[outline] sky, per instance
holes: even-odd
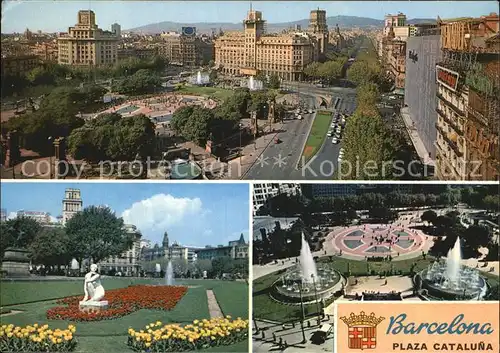
[[[54,218],[62,214],[62,200],[67,187],[80,189],[84,207],[92,205],[105,205],[111,208],[117,216],[123,217],[125,223],[136,225],[145,239],[161,243],[165,230],[169,235],[170,242],[176,241],[183,245],[200,246],[226,244],[231,240],[237,240],[242,232],[247,242],[249,231],[249,184],[212,183],[208,184],[192,183],[188,184],[148,183],[50,183],[43,182],[31,183],[14,183],[2,182],[0,186],[1,206],[12,219],[18,210],[49,212]]]
[[[82,1],[73,0],[69,1],[10,0],[2,2],[2,33],[22,32],[27,28],[33,31],[41,30],[47,32],[67,31],[68,27],[75,25],[78,10],[91,8],[96,14],[96,20],[100,28],[109,29],[112,23],[118,22],[124,30],[158,22],[167,21],[187,23],[206,22],[226,22],[237,23],[243,20],[250,5],[250,1],[183,1],[106,1],[102,0]],[[479,16],[498,11],[498,3],[494,0],[488,1],[347,1],[253,1],[253,8],[262,11],[265,19],[270,23],[288,22],[308,18],[310,10],[320,8],[327,11],[327,16],[346,15],[383,19],[385,14],[403,12],[410,18],[436,18],[438,14],[442,19],[465,16]]]

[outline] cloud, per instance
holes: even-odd
[[[213,235],[213,231],[210,229],[205,229],[203,232],[203,236],[209,237],[209,236]]]
[[[134,225],[143,232],[154,231],[165,231],[170,227],[178,225],[185,221],[190,222],[189,217],[197,217],[205,211],[202,207],[202,201],[198,198],[177,198],[169,194],[158,194],[146,199],[136,202],[129,208],[122,213],[123,218],[125,223]]]

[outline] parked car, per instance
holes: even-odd
[[[333,135],[333,131],[331,130],[329,130],[327,134],[328,137],[331,137]]]
[[[333,137],[332,142],[334,144],[338,144],[339,142],[339,140],[335,137]]]

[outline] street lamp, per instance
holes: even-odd
[[[49,143],[51,147],[50,147],[49,164],[49,178],[52,179],[52,151],[53,153],[52,146],[52,142],[53,138],[54,137],[50,136],[48,138]]]
[[[304,306],[302,292],[303,288],[302,279],[299,283],[300,302],[301,308],[302,317],[300,321],[301,325],[302,339],[301,344],[305,344],[307,341],[305,335],[304,327],[305,315],[305,310]]]
[[[312,277],[313,282],[315,297],[316,304],[317,308],[318,316],[318,324],[319,324],[321,316],[321,310],[319,304],[317,293],[315,278],[315,275],[313,274],[311,274],[311,279]]]
[[[242,130],[243,124],[241,123],[239,123],[239,151],[240,167],[242,166]]]

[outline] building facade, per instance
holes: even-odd
[[[78,20],[76,25],[69,28],[67,33],[61,34],[58,38],[58,63],[62,65],[89,66],[97,66],[113,64],[118,60],[117,50],[119,37],[113,32],[102,30],[97,26],[94,12],[89,10],[82,10],[78,12]]]
[[[77,213],[83,210],[83,201],[81,195],[80,189],[68,188],[65,191],[65,196],[62,202],[63,206],[62,219],[63,225],[65,225],[67,221]]]
[[[21,76],[26,74],[35,68],[41,65],[40,58],[36,55],[2,55],[1,64],[1,76]]]
[[[29,218],[34,220],[42,225],[47,225],[51,223],[51,220],[50,213],[39,211],[29,211],[21,210],[17,212],[17,217],[24,217]]]
[[[170,63],[190,68],[191,67],[196,67],[207,64],[209,61],[214,59],[214,45],[210,38],[198,36],[195,27],[182,27],[181,32],[173,32],[163,33],[160,35],[161,43],[159,50],[159,54],[165,57]]]
[[[216,246],[218,247],[207,246],[204,248],[196,250],[197,258],[201,260],[212,260],[218,258],[224,257],[228,257],[234,259],[243,259],[248,258],[248,244],[245,240],[242,233],[240,237],[237,241],[230,241],[227,246],[222,245]]]
[[[499,160],[499,103],[500,85],[498,80],[500,44],[499,35],[499,16],[494,13],[478,18],[470,18],[440,23],[443,58],[436,66],[437,91],[436,89],[437,103],[436,110],[438,114],[436,150],[437,155],[436,166],[437,177],[443,180],[498,180],[500,176]]]
[[[187,262],[185,263],[193,263],[197,260],[197,256],[196,251],[199,248],[184,246],[176,242],[170,243],[169,240],[168,234],[169,233],[165,232],[161,246],[156,243],[153,247],[149,241],[148,246],[141,246],[141,259],[144,261],[153,261],[158,259],[177,260],[182,260]]]
[[[229,32],[224,34],[215,40],[215,63],[223,73],[234,75],[254,75],[261,73],[268,75],[276,75],[285,80],[301,80],[303,76],[303,71],[306,66],[317,59],[321,48],[317,39],[322,40],[323,46],[327,45],[328,33],[327,26],[324,34],[321,14],[315,14],[315,23],[309,28],[317,33],[294,31],[277,34],[266,34],[266,23],[260,11],[250,10],[243,22],[243,31]]]
[[[99,271],[104,274],[112,272],[119,273],[123,276],[137,276],[139,273],[141,268],[140,261],[141,249],[140,245],[142,236],[139,230],[133,225],[126,224],[125,228],[128,234],[131,235],[133,239],[133,243],[131,248],[120,255],[110,257],[98,263]]]
[[[438,119],[436,109],[436,63],[441,60],[440,35],[422,35],[409,38],[407,42],[406,73],[404,102],[408,109],[413,125],[420,137],[430,158],[435,160],[436,154],[435,142],[437,138],[437,134],[436,123]]]

